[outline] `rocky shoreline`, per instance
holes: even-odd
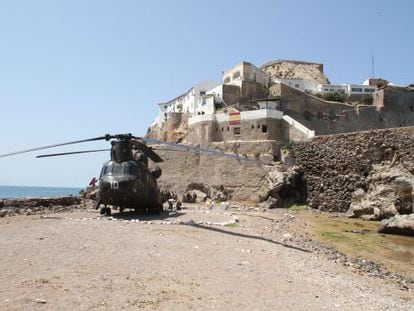
[[[42,214],[58,212],[69,211],[81,208],[85,208],[85,201],[79,196],[63,196],[61,197],[51,197],[33,198],[11,199],[4,199],[0,200],[0,217],[12,216],[17,215],[42,215]]]

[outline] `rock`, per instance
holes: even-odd
[[[196,189],[186,192],[188,193],[185,194],[189,194],[193,199],[195,199],[193,203],[201,203],[206,201],[207,195],[201,191]]]
[[[275,198],[271,196],[268,197],[267,201],[266,201],[261,204],[261,208],[266,209],[270,209],[279,208],[281,207],[281,203],[280,200]]]
[[[414,213],[413,213],[409,215],[397,215],[389,219],[385,219],[381,221],[380,228],[379,226],[378,232],[383,233],[395,234],[402,235],[414,236]]]
[[[48,207],[60,205],[65,206],[77,205],[81,203],[81,198],[77,196],[69,196],[65,197],[41,198],[33,198],[15,199],[11,199],[3,200],[4,207],[15,207],[16,209],[21,208],[30,208],[34,210],[39,207]]]
[[[364,215],[370,215],[374,214],[374,207],[368,203],[366,204],[351,205],[351,207],[347,214],[348,217],[351,218],[359,218]]]
[[[229,202],[222,202],[220,208],[222,208],[220,209],[224,211],[228,210],[229,206]]]
[[[0,216],[1,218],[6,216],[8,213],[8,211],[6,210],[1,210],[0,212]]]
[[[92,200],[94,200],[96,199],[99,188],[97,187],[87,187],[85,192],[83,192],[83,194],[84,198]]]
[[[354,201],[358,201],[362,200],[362,199],[365,195],[366,194],[364,190],[360,188],[358,189],[357,190],[353,192],[352,196],[352,200]]]
[[[348,216],[352,218],[362,218],[366,220],[380,220],[389,218],[401,214],[408,214],[412,212],[413,206],[413,199],[414,177],[409,171],[402,167],[390,167],[382,165],[374,165],[370,181],[369,190],[365,193],[360,189],[353,193],[352,203],[348,212]]]
[[[232,196],[231,193],[232,191],[228,189],[227,189],[222,185],[218,186],[213,186],[210,188],[208,193],[210,198],[211,198],[216,201],[220,201],[222,202],[230,200]]]

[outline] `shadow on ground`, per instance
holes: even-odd
[[[239,237],[244,238],[259,240],[282,246],[300,251],[310,253],[312,253],[312,251],[293,245],[291,245],[284,243],[276,241],[260,236],[250,235],[237,232],[229,231],[218,228],[202,225],[194,224],[193,226],[197,228],[213,231],[219,233],[231,235]]]
[[[165,220],[171,218],[177,218],[182,216],[186,214],[184,212],[165,210],[159,214],[153,214],[146,212],[137,212],[133,211],[118,213],[120,212],[114,213],[113,212],[112,217],[117,219],[126,220],[134,220],[134,219],[142,221],[148,220],[146,221],[159,220]]]

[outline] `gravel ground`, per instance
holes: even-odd
[[[78,210],[41,215],[22,215],[0,218],[0,310],[66,310],[70,309],[93,310],[145,309],[150,310],[277,310],[414,310],[414,300],[412,291],[403,291],[393,284],[384,280],[354,273],[348,268],[328,260],[326,255],[318,254],[302,245],[298,245],[286,228],[288,221],[294,217],[285,211],[259,212],[207,210],[195,207],[178,212],[165,212],[157,218],[150,216],[116,215],[112,219],[102,218],[95,210]]]

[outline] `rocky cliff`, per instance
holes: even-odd
[[[313,82],[317,84],[325,84],[329,83],[328,78],[324,75],[323,70],[323,65],[318,63],[313,63],[301,61],[283,60],[274,60],[276,61],[271,61],[264,64],[260,67],[261,71],[268,73],[273,78],[297,79],[301,79]]]

